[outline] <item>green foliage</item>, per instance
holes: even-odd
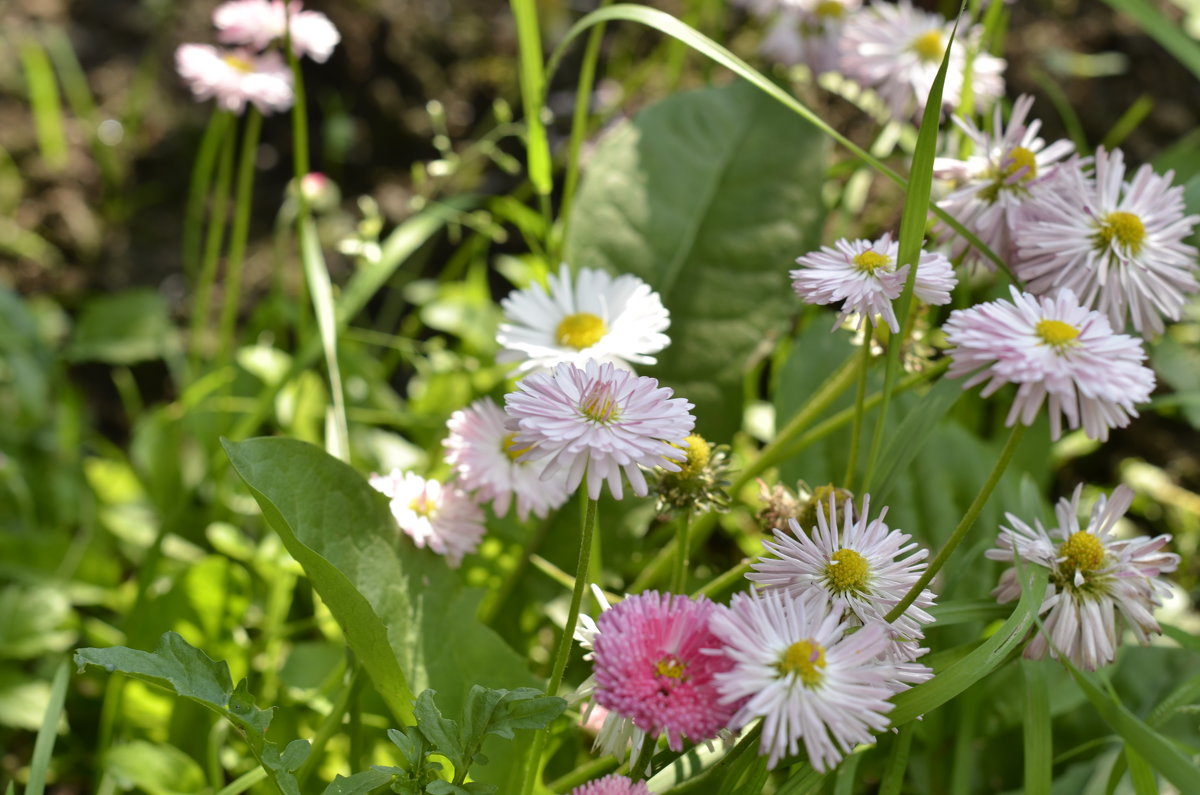
[[[181,351],[179,334],[170,318],[165,299],[157,292],[137,290],[93,298],[86,306],[73,332],[71,341],[65,352],[66,356],[73,361],[97,361],[112,364],[131,364],[159,358],[169,359]]]
[[[607,136],[589,160],[569,221],[564,257],[573,268],[591,267],[640,276],[659,292],[671,315],[671,346],[659,355],[659,365],[644,370],[696,404],[697,432],[717,441],[728,439],[741,427],[743,374],[752,356],[765,354],[764,341],[780,334],[795,301],[787,289],[786,268],[798,253],[817,247],[824,212],[816,186],[822,180],[827,149],[819,131],[752,87],[740,82],[726,86],[676,95],[646,109]]]

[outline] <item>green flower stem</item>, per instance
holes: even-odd
[[[858,371],[858,380],[857,384],[849,455],[846,472],[841,485],[845,490],[852,490],[854,478],[856,471],[863,419],[865,411],[865,397],[867,381],[871,358],[871,346],[874,335],[873,327],[864,328],[864,336],[862,348],[862,361]]]
[[[261,767],[256,767],[238,778],[227,786],[218,791],[216,795],[239,795],[267,778],[267,773],[265,769]]]
[[[193,166],[183,232],[183,258],[186,276],[194,278],[202,258],[201,239],[205,200],[208,195],[216,168],[217,158],[227,137],[233,117],[229,111],[218,110],[212,115],[203,135]]]
[[[671,592],[681,594],[686,592],[686,586],[689,569],[689,552],[688,535],[692,517],[692,511],[682,511],[675,521],[676,525],[675,545],[677,552],[675,559],[676,563],[671,582]]]
[[[1025,430],[1025,425],[1015,424],[995,466],[966,512],[946,542],[918,580],[909,590],[895,607],[884,617],[889,622],[896,620],[910,606],[920,593],[933,579],[966,535],[994,490],[1014,455]]]
[[[737,565],[716,577],[692,594],[695,597],[705,596],[717,600],[727,589],[732,590],[740,585],[746,573],[751,570],[751,562],[748,558],[744,558]]]
[[[203,251],[203,259],[197,284],[191,318],[189,371],[194,375],[198,369],[209,312],[209,306],[223,240],[228,208],[228,197],[232,175],[234,142],[233,126],[229,125],[221,142],[215,187],[213,192],[209,223]]]
[[[225,287],[219,326],[218,362],[224,364],[232,360],[236,322],[240,301],[242,273],[252,207],[254,171],[262,125],[262,115],[255,106],[251,105],[248,110],[238,167],[233,222],[231,231],[224,283]]]
[[[550,678],[546,693],[552,696],[557,694],[564,676],[585,587],[592,547],[592,536],[597,519],[598,501],[589,499],[583,517],[576,575],[566,622],[555,651]],[[541,758],[549,731],[549,726],[536,734],[527,760],[522,792],[528,795],[533,792],[541,766]]]
[[[629,772],[631,778],[635,783],[646,778],[645,771],[653,756],[656,745],[656,738],[648,734],[644,738],[640,749],[635,760],[631,760],[631,764]]]

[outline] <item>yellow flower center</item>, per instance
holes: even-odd
[[[855,266],[861,271],[872,274],[878,269],[891,264],[891,258],[885,255],[876,252],[872,250],[867,250],[855,256],[852,261]]]
[[[1117,244],[1124,248],[1131,254],[1138,254],[1146,237],[1146,231],[1143,223],[1137,215],[1122,211],[1116,211],[1107,215],[1103,220],[1096,234],[1099,249],[1108,248],[1115,240]]]
[[[1076,571],[1093,571],[1098,569],[1102,566],[1105,555],[1105,550],[1101,541],[1095,536],[1084,531],[1078,531],[1069,537],[1067,541],[1062,544],[1059,550],[1061,556],[1066,558],[1064,565],[1072,574]]]
[[[859,553],[850,549],[839,549],[832,556],[832,560],[825,568],[825,574],[834,590],[840,593],[865,591],[870,572],[868,561]]]
[[[221,58],[225,63],[241,73],[248,74],[255,72],[255,65],[251,62],[245,59],[232,54],[226,54]]]
[[[940,62],[944,55],[943,37],[940,30],[930,30],[920,35],[911,42],[910,48],[923,62]]]
[[[709,463],[711,456],[711,446],[703,437],[697,434],[691,434],[684,439],[689,444],[686,448],[686,461],[680,462],[681,470],[676,477],[688,479],[698,476]]]
[[[412,499],[409,505],[410,510],[419,516],[424,517],[428,517],[434,512],[435,506],[431,500],[424,494],[420,494]]]
[[[816,641],[808,639],[795,642],[786,649],[782,658],[777,665],[779,672],[784,675],[796,675],[806,687],[814,687],[821,682],[823,675],[821,670],[826,666],[825,651]]]
[[[591,313],[581,312],[564,317],[556,329],[555,336],[558,344],[580,350],[588,348],[597,343],[607,332],[607,327],[601,318]]]
[[[655,672],[657,675],[677,680],[683,679],[686,671],[686,664],[673,655],[668,655],[655,663]]]
[[[608,424],[616,420],[619,416],[619,406],[610,385],[601,383],[594,386],[584,397],[580,405],[580,411],[589,420],[603,424]]]
[[[1036,155],[1025,147],[1016,147],[1009,154],[1007,160],[1009,164],[1004,170],[1005,177],[1011,176],[1024,169],[1024,174],[1018,179],[1022,182],[1027,182],[1036,177],[1037,173]]]
[[[1080,331],[1069,324],[1058,320],[1044,319],[1038,322],[1035,327],[1036,333],[1046,344],[1061,348],[1070,344],[1078,337]]]
[[[815,8],[815,12],[818,17],[824,19],[840,19],[844,17],[845,13],[845,8],[841,3],[836,0],[823,0],[823,2],[818,3]]]
[[[508,433],[503,438],[501,444],[501,449],[511,461],[515,461],[528,450],[532,449],[532,445],[524,448],[516,448],[514,445],[515,433]]]

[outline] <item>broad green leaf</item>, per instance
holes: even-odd
[[[567,703],[564,699],[547,695],[539,690],[531,688],[520,688],[513,690],[488,689],[475,686],[470,691],[464,716],[463,728],[464,738],[470,739],[492,734],[511,739],[514,729],[539,729],[545,727],[565,711]]]
[[[454,766],[456,771],[469,766],[469,761],[464,758],[464,747],[457,722],[442,715],[434,700],[435,691],[428,689],[421,693],[416,702],[414,710],[418,728],[436,751],[447,758]]]
[[[771,335],[779,333],[796,305],[787,285],[787,270],[795,258],[818,246],[823,212],[818,189],[824,174],[826,147],[819,131],[750,86],[740,83],[676,95],[648,108],[603,138],[590,158],[574,204],[565,245],[565,260],[575,269],[586,267],[637,275],[658,291],[671,314],[670,344],[654,367],[639,368],[696,404],[697,431],[716,440],[728,439],[741,426],[741,381],[747,360]]]
[[[109,748],[105,755],[105,764],[109,773],[125,787],[135,787],[149,795],[182,795],[204,791],[206,783],[204,772],[196,761],[180,749],[168,744],[136,740]]]
[[[165,298],[157,292],[146,290],[132,290],[115,294],[95,297],[86,304],[65,352],[66,357],[73,361],[96,361],[112,364],[130,364],[177,355],[182,350],[179,335],[171,319]]]
[[[223,443],[235,469],[250,488],[271,528],[275,529],[344,630],[348,642],[400,724],[415,724],[412,690],[437,689],[440,709],[450,715],[461,715],[471,684],[510,688],[534,685],[523,660],[493,632],[475,620],[479,592],[467,589],[441,558],[428,550],[417,549],[397,528],[384,496],[371,488],[362,475],[312,445],[280,437]],[[499,783],[511,772],[514,753],[496,745],[497,751],[486,750],[492,761],[478,776]]]

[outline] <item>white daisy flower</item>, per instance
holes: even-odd
[[[897,3],[877,2],[847,20],[841,36],[841,72],[862,85],[874,89],[897,119],[909,119],[921,113],[931,91],[954,25],[938,14],[914,8],[909,0]],[[961,28],[952,48],[943,90],[942,103],[947,110],[957,107],[961,100],[968,50],[977,51],[982,28],[973,25],[968,31]],[[983,52],[977,52],[971,62],[971,85],[977,106],[984,106],[1003,95],[1005,61]]]
[[[907,673],[880,658],[890,643],[885,625],[875,621],[851,633],[855,622],[846,621],[839,610],[830,611],[824,601],[796,598],[781,590],[734,594],[729,607],[717,610],[711,621],[711,630],[723,643],[720,653],[734,660],[734,669],[714,676],[723,701],[738,706],[729,726],[736,731],[761,716],[763,728],[759,754],[768,756],[768,768],[774,768],[781,758],[797,755],[802,740],[812,767],[824,773],[859,743],[873,743],[873,735],[888,727],[889,697],[907,688],[906,681],[921,681],[930,677],[929,669],[913,665]]]
[[[1018,384],[1018,392],[1005,423],[1031,425],[1048,397],[1052,440],[1061,437],[1063,416],[1072,430],[1081,426],[1090,438],[1105,442],[1111,427],[1125,427],[1136,414],[1135,404],[1147,402],[1155,385],[1154,372],[1142,364],[1146,357],[1140,338],[1114,333],[1104,315],[1080,306],[1073,292],[1064,288],[1054,297],[1036,297],[1011,287],[1012,302],[997,300],[952,312],[944,327],[952,359],[948,375],[953,378],[973,374],[964,384],[964,390],[987,380],[981,394],[986,398],[1007,383]]]
[[[866,317],[874,325],[879,314],[894,334],[900,331],[892,302],[901,295],[910,266],[896,267],[899,245],[888,233],[878,240],[838,240],[834,248],[826,247],[796,259],[801,268],[789,272],[794,290],[806,303],[829,304],[841,302],[841,311],[834,325],[835,330],[851,313],[859,315],[859,328]],[[937,305],[948,303],[957,280],[949,261],[943,254],[922,252],[919,258],[913,295],[927,303]]]
[[[289,109],[294,101],[291,71],[278,52],[269,52],[259,55],[239,50],[222,51],[210,45],[198,44],[183,44],[177,48],[175,55],[176,68],[196,99],[202,101],[213,97],[221,109],[241,114],[247,102],[253,103],[263,114]]]
[[[567,471],[567,489],[573,493],[586,476],[589,498],[598,499],[604,481],[616,499],[623,498],[622,471],[627,476],[636,496],[646,496],[649,488],[640,467],[680,471],[679,462],[686,460],[686,437],[691,433],[696,419],[689,413],[693,405],[683,398],[672,398],[672,390],[658,387],[657,379],[639,376],[608,363],[601,364],[589,359],[583,369],[567,363],[557,365],[552,373],[533,373],[517,383],[517,391],[506,395],[507,428],[515,433],[513,444],[525,452],[518,461],[547,460],[543,477],[550,477],[560,470]]]
[[[959,221],[1004,261],[1012,262],[1018,257],[1012,234],[1018,227],[1018,211],[1029,199],[1032,191],[1053,181],[1063,160],[1073,152],[1075,146],[1070,141],[1060,140],[1048,145],[1038,136],[1041,120],[1025,121],[1033,104],[1032,96],[1022,95],[1015,102],[1007,126],[1002,122],[999,104],[995,107],[991,134],[981,130],[971,121],[955,116],[954,121],[970,139],[974,153],[965,159],[935,158],[934,178],[956,182],[953,192],[939,201],[938,205]],[[963,238],[955,235],[951,256],[958,257],[968,252],[970,244]],[[987,258],[971,249],[970,262],[994,268]],[[940,231],[950,231],[942,224]]]
[[[565,263],[557,276],[548,276],[549,290],[536,285],[512,293],[501,302],[507,322],[500,324],[497,339],[502,349],[497,356],[497,361],[519,361],[518,373],[551,368],[563,361],[582,368],[589,359],[613,363],[627,369],[633,364],[655,364],[653,355],[668,346],[670,340],[663,332],[669,327],[669,315],[660,298],[643,280],[628,274],[614,277],[603,271],[584,268],[573,278]]]
[[[445,485],[435,480],[427,480],[416,474],[393,469],[387,476],[373,475],[368,479],[371,486],[391,499],[390,508],[400,527],[420,549],[426,547],[445,557],[452,568],[458,568],[464,555],[474,551],[485,532],[483,511],[466,492],[452,484]]]
[[[816,511],[817,526],[806,533],[795,520],[790,520],[791,534],[774,529],[774,541],[764,541],[765,548],[777,557],[762,557],[752,564],[748,579],[767,588],[784,590],[794,597],[806,595],[825,601],[834,611],[847,610],[862,624],[882,620],[917,581],[926,567],[927,550],[919,549],[908,534],[890,529],[884,521],[887,511],[886,506],[877,518],[869,521],[870,497],[864,494],[862,511],[856,517],[852,500],[846,500],[841,513],[842,520],[839,532],[835,502],[831,495],[828,511]],[[891,625],[892,637],[902,644],[893,649],[892,660],[913,660],[923,652],[915,641],[923,637],[921,625],[931,623],[934,617],[925,610],[934,604],[935,596],[929,589],[923,589],[913,603]]]
[[[476,500],[482,503],[490,501],[497,516],[505,516],[515,495],[517,516],[523,521],[532,513],[542,519],[565,503],[571,494],[566,487],[565,472],[543,478],[545,461],[518,461],[524,450],[512,446],[513,434],[505,428],[506,414],[492,399],[483,398],[472,403],[470,407],[453,413],[447,423],[449,434],[444,443],[447,461],[452,466],[459,485],[465,490],[474,492]]]
[[[1172,186],[1173,171],[1160,176],[1145,164],[1126,182],[1123,152],[1097,150],[1093,177],[1088,177],[1079,167],[1066,171],[1065,180],[1052,191],[1040,191],[1027,206],[1029,216],[1016,240],[1021,252],[1015,270],[1035,294],[1044,294],[1063,286],[1072,289],[1084,305],[1105,313],[1113,327],[1123,331],[1128,318],[1140,334],[1159,334],[1164,330],[1163,318],[1179,320],[1186,296],[1200,289],[1195,276],[1197,249],[1183,241],[1190,236],[1200,216],[1185,214],[1182,186]]]
[[[840,40],[846,19],[860,8],[861,0],[794,0],[781,4],[781,9],[762,40],[759,50],[764,57],[785,65],[805,64],[816,74],[839,70]]]
[[[340,33],[323,13],[302,10],[302,2],[294,0],[285,6],[283,0],[230,0],[216,7],[213,13],[213,24],[218,30],[217,37],[222,43],[245,45],[261,51],[276,41],[281,41],[288,32],[292,48],[298,58],[307,56],[318,62],[325,63],[340,40]]]
[[[1005,514],[1011,528],[1003,526],[996,548],[985,553],[991,559],[1013,563],[1014,553],[1022,559],[1050,569],[1050,580],[1038,614],[1045,615],[1044,632],[1037,632],[1025,649],[1025,657],[1036,659],[1063,654],[1075,665],[1090,671],[1113,661],[1117,642],[1118,613],[1142,645],[1161,630],[1152,613],[1171,590],[1157,575],[1177,569],[1179,556],[1161,550],[1171,537],[1163,534],[1154,538],[1116,539],[1112,529],[1132,504],[1133,491],[1122,485],[1108,498],[1101,496],[1093,508],[1085,528],[1079,526],[1080,485],[1070,499],[1061,499],[1056,507],[1057,527],[1049,534],[1037,520],[1033,528],[1011,514]],[[1021,594],[1014,567],[1005,570],[993,595],[1001,602],[1015,601]]]

